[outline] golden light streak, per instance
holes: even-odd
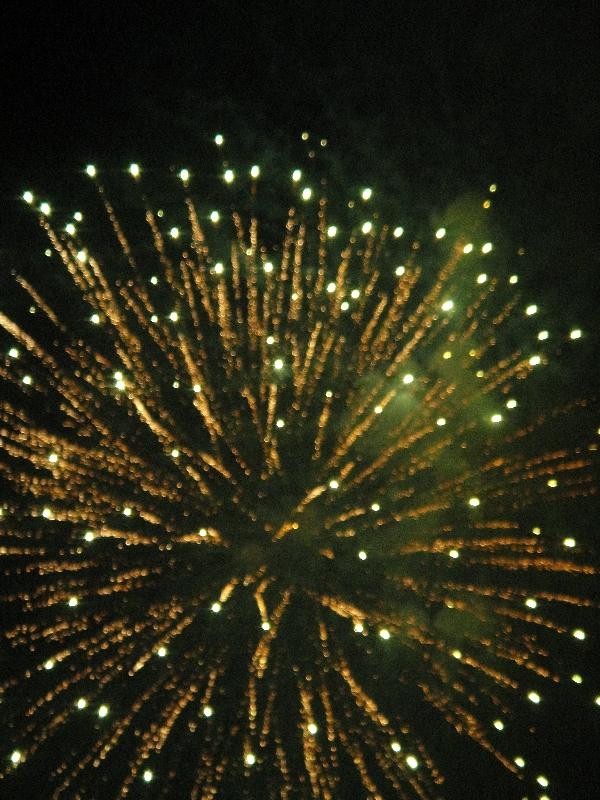
[[[305,186],[297,169],[284,209],[285,226],[278,242],[255,214],[268,170],[231,163],[228,157],[218,168],[219,193],[249,182],[249,212],[231,211],[231,201],[192,192],[201,170],[182,169],[175,175],[184,203],[156,205],[148,195],[149,173],[132,164],[128,179],[141,198],[136,211],[122,223],[94,166],[88,165],[112,241],[82,237],[83,226],[57,221],[60,211],[22,194],[72,285],[59,309],[44,275],[15,277],[20,290],[0,313],[6,355],[0,359],[0,379],[8,390],[0,405],[0,476],[12,489],[0,509],[3,602],[10,608],[3,642],[19,669],[2,680],[2,692],[28,691],[2,773],[12,780],[55,738],[89,731],[64,750],[48,778],[52,800],[90,793],[104,764],[118,765],[118,798],[134,795],[139,781],[159,792],[182,775],[181,797],[216,800],[231,780],[264,781],[273,797],[292,798],[298,786],[324,800],[346,796],[342,764],[349,762],[368,797],[436,798],[443,776],[428,754],[418,719],[406,720],[394,689],[410,689],[456,734],[467,735],[511,773],[522,767],[505,749],[517,707],[549,704],[541,686],[589,681],[583,667],[565,669],[552,657],[552,640],[579,653],[588,635],[587,613],[598,609],[586,582],[598,574],[573,514],[565,531],[539,514],[550,501],[570,509],[596,493],[592,401],[546,402],[528,389],[556,356],[526,326],[537,305],[512,293],[515,281],[498,275],[500,252],[483,231],[456,234],[450,222],[417,240],[382,221],[367,190],[370,215],[352,205],[337,209],[310,178]],[[566,336],[586,342],[581,327]]]

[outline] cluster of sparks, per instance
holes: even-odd
[[[410,241],[400,224],[384,225],[372,211],[373,191],[365,187],[350,205],[365,215],[350,231],[335,223],[335,211],[297,168],[290,172],[290,206],[280,243],[262,244],[257,218],[208,208],[193,195],[193,175],[185,168],[177,174],[186,219],[176,227],[145,195],[143,170],[134,163],[129,174],[139,187],[140,217],[150,233],[143,245],[130,238],[95,167],[87,166],[118,250],[85,244],[86,217],[78,212],[66,222],[30,192],[23,194],[49,239],[48,255],[64,266],[74,286],[68,320],[27,278],[17,275],[37,328],[0,310],[0,326],[12,337],[0,366],[8,398],[0,404],[1,471],[11,489],[2,508],[5,644],[15,658],[1,688],[13,747],[1,768],[8,782],[65,736],[73,746],[60,749],[45,776],[47,798],[101,796],[100,775],[111,769],[110,797],[138,796],[149,782],[160,797],[220,798],[246,781],[252,797],[350,797],[343,781],[352,773],[365,797],[441,798],[444,777],[427,746],[427,730],[405,709],[407,697],[430,708],[451,731],[469,737],[545,799],[550,778],[504,735],[524,706],[543,704],[547,684],[585,680],[554,668],[551,643],[563,638],[574,651],[587,636],[576,615],[595,605],[577,587],[594,574],[571,531],[542,531],[534,518],[540,503],[577,501],[594,493],[592,426],[587,441],[544,445],[543,431],[591,410],[583,400],[540,411],[522,410],[528,379],[548,362],[547,332],[531,329],[524,342],[506,350],[499,346],[515,315],[533,321],[538,309],[516,295],[517,275],[502,274],[494,245],[438,228],[427,241]],[[419,262],[429,246],[441,265],[432,277]],[[262,172],[254,165],[246,178],[255,196]],[[241,179],[229,166],[221,176],[226,186]],[[566,341],[583,337],[579,329],[564,332]]]

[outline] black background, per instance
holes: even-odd
[[[0,231],[0,267],[6,271],[19,259],[19,248],[26,247],[31,224],[17,198],[25,188],[33,188],[50,198],[87,161],[126,165],[132,160],[169,166],[197,161],[216,130],[260,146],[298,138],[302,129],[324,137],[357,171],[357,180],[397,178],[418,206],[437,210],[468,189],[481,191],[492,181],[498,182],[501,221],[507,236],[527,253],[523,284],[543,300],[548,313],[567,325],[578,322],[587,334],[586,377],[591,392],[597,386],[596,341],[599,285],[598,148],[600,137],[597,56],[598,5],[592,2],[450,3],[262,3],[200,2],[186,12],[173,3],[144,7],[133,3],[114,12],[101,5],[51,4],[4,14],[2,204]],[[599,795],[599,710],[585,708],[577,726],[567,712],[576,694],[569,690],[540,727],[540,754],[559,784],[548,792],[554,800],[591,800]],[[449,776],[457,798],[478,797],[481,775],[463,772],[471,751],[454,753],[456,773]],[[588,672],[587,701],[600,686],[596,667],[596,681]],[[523,797],[517,786],[513,795],[499,791],[498,797]],[[589,651],[590,670],[597,663]]]

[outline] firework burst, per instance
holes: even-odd
[[[262,171],[254,165],[243,178],[227,163],[212,193],[194,194],[194,177],[184,168],[175,177],[182,202],[155,206],[138,164],[129,169],[138,197],[120,214],[95,166],[85,168],[104,214],[64,217],[29,192],[23,194],[48,238],[53,274],[46,290],[17,274],[18,295],[0,318],[8,340],[0,372],[7,393],[0,409],[1,465],[7,488],[2,521],[6,619],[3,647],[12,655],[2,686],[10,741],[3,772],[7,786],[36,768],[48,798],[152,796],[179,798],[435,798],[443,796],[443,768],[429,744],[432,726],[472,740],[527,785],[546,788],[550,779],[529,761],[526,740],[502,732],[544,700],[547,686],[582,676],[561,674],[551,654],[557,640],[576,651],[586,635],[578,620],[592,604],[586,577],[595,574],[570,531],[539,528],[540,506],[551,499],[565,505],[594,493],[591,408],[583,400],[536,409],[528,388],[549,361],[546,331],[535,331],[536,307],[519,297],[516,276],[502,268],[508,257],[478,232],[441,227],[416,241],[396,221],[382,223],[369,187],[337,206],[298,169],[291,171],[281,236],[264,239],[254,212]],[[206,203],[243,183],[247,211]],[[487,215],[495,186],[480,206]]]

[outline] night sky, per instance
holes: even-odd
[[[597,74],[593,56],[596,15],[593,4],[496,3],[481,5],[400,4],[393,12],[384,3],[365,4],[349,20],[343,4],[285,4],[281,14],[233,3],[207,3],[196,18],[163,6],[152,12],[123,11],[117,20],[103,8],[86,10],[87,17],[46,9],[5,19],[5,102],[4,193],[20,193],[22,182],[64,172],[67,153],[75,165],[104,154],[104,160],[142,158],[167,162],[188,156],[219,127],[238,128],[241,136],[276,142],[295,137],[304,129],[328,136],[332,146],[351,161],[358,156],[364,173],[399,174],[423,206],[442,206],[461,192],[496,180],[510,201],[509,233],[531,251],[535,277],[552,277],[552,283],[578,294],[598,266],[595,200],[598,188],[597,147],[599,120]]]
[[[343,4],[286,3],[282,12],[230,3],[206,2],[197,17],[163,5],[152,12],[121,11],[118,21],[103,6],[86,10],[86,18],[45,8],[5,19],[5,137],[2,188],[5,212],[1,243],[4,249],[19,236],[18,213],[11,202],[29,179],[50,193],[75,165],[100,158],[114,166],[137,159],[158,164],[180,163],[203,148],[216,129],[236,130],[240,141],[267,150],[295,139],[303,129],[329,137],[332,150],[345,166],[360,164],[364,177],[402,190],[422,212],[443,208],[465,191],[475,191],[495,180],[502,186],[502,229],[528,252],[528,279],[533,287],[543,281],[552,308],[594,327],[599,260],[597,225],[599,109],[593,39],[598,10],[590,3],[530,3],[454,4],[403,3],[393,10],[383,2],[363,5],[349,21]]]
[[[133,160],[157,168],[203,161],[209,139],[219,130],[247,152],[269,153],[296,147],[302,130],[326,139],[340,171],[378,187],[391,202],[398,192],[419,219],[434,218],[459,196],[498,183],[498,222],[506,238],[527,252],[522,284],[543,298],[547,317],[587,331],[583,361],[571,375],[590,396],[599,389],[597,364],[600,235],[598,221],[600,113],[595,55],[599,12],[595,3],[523,3],[284,3],[281,11],[272,3],[202,2],[194,13],[184,13],[172,3],[144,11],[134,3],[114,13],[97,4],[73,6],[70,12],[46,6],[13,14],[3,20],[3,146],[1,178],[0,263],[2,285],[30,241],[31,223],[18,199],[25,188],[33,187],[53,200],[74,183],[73,176],[88,161],[116,168]],[[569,715],[574,695],[557,696],[553,716],[544,719],[538,745],[546,763],[554,763],[561,780],[550,793],[552,800],[593,800],[600,785],[598,707],[583,707],[577,727]],[[468,743],[449,774],[449,800],[479,798],[480,775],[464,772],[464,764],[482,764]],[[600,686],[598,645],[591,642],[585,656],[590,685]],[[521,799],[521,791],[502,788],[497,797]],[[593,519],[588,511],[581,523],[592,539]]]

